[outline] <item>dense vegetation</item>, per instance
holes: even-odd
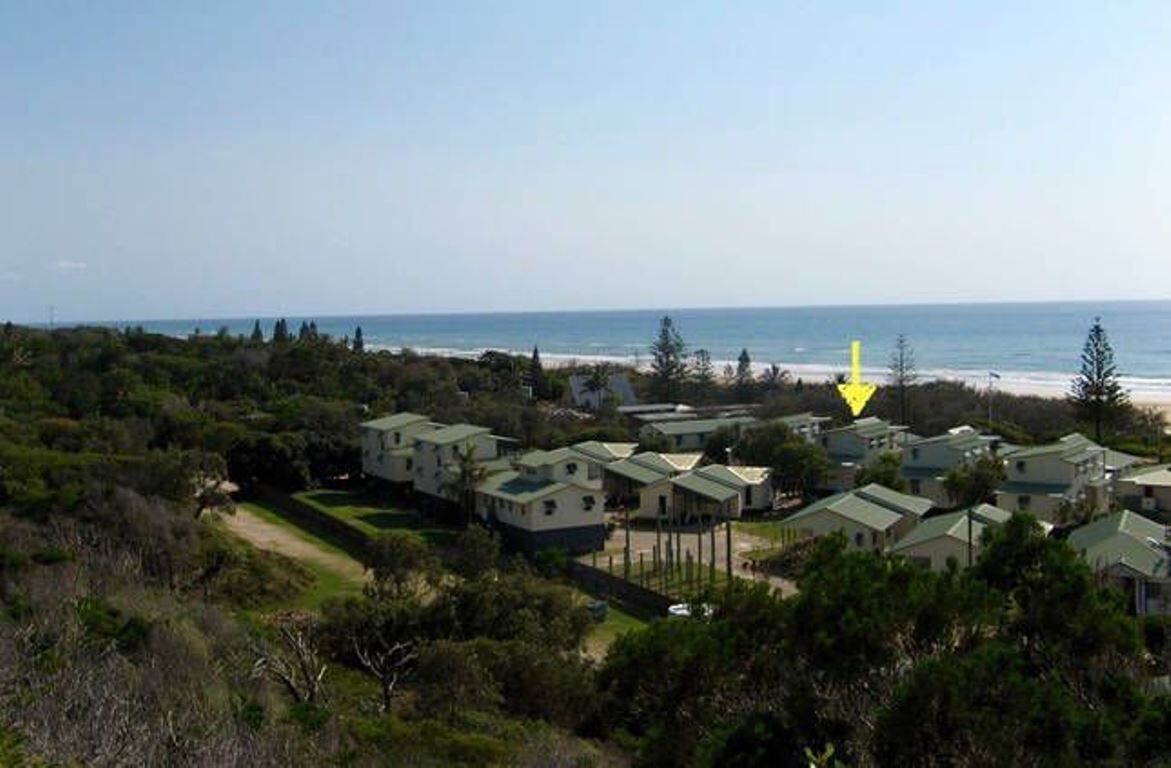
[[[217,334],[181,340],[131,330],[83,329],[49,332],[6,326],[0,332],[0,764],[190,765],[573,764],[799,764],[807,750],[855,765],[1149,763],[1167,753],[1168,703],[1150,684],[1164,669],[1165,627],[1133,620],[1061,543],[1040,539],[1022,522],[1005,531],[970,575],[932,576],[886,560],[819,547],[804,566],[800,596],[783,602],[755,588],[711,595],[711,620],[670,620],[624,636],[599,665],[580,654],[589,619],[580,596],[523,561],[502,559],[490,538],[471,530],[441,554],[410,535],[389,535],[365,554],[372,578],[365,590],[306,612],[295,598],[317,578],[305,566],[238,541],[214,523],[217,509],[229,510],[219,479],[292,491],[354,480],[358,470],[357,424],[374,415],[409,408],[445,421],[469,420],[540,447],[593,438],[632,439],[634,433],[609,404],[598,414],[580,414],[558,404],[567,373],[497,353],[466,362],[378,352],[319,336],[310,326],[274,341]],[[687,363],[676,331],[659,381],[631,372],[639,393],[661,386],[701,403],[760,401],[763,415],[809,410],[845,418],[830,384],[790,381],[779,369],[752,379],[744,362],[724,380]],[[952,383],[917,383],[902,392],[912,428],[924,434],[985,417],[984,396]],[[1082,426],[1068,402],[997,395],[996,428],[1021,441],[1048,439]],[[735,449],[783,468],[789,489],[807,493],[825,459],[780,430],[762,428]],[[1141,448],[1158,445],[1134,409],[1111,435]],[[872,407],[893,418],[904,401],[883,389]]]

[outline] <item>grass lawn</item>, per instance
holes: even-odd
[[[777,546],[784,546],[800,538],[800,532],[782,526],[779,520],[760,520],[756,521],[744,520],[737,520],[733,522],[734,530],[749,535],[764,539]]]
[[[295,557],[297,561],[315,576],[313,585],[299,593],[288,607],[318,609],[327,599],[361,594],[364,580],[329,566],[329,560],[337,558],[352,561],[351,556],[343,550],[295,525],[262,505],[246,501],[239,506],[264,521],[280,528],[306,545],[325,554],[325,558]]]
[[[392,530],[402,530],[414,533],[433,546],[443,547],[451,545],[458,534],[459,529],[439,524],[425,518],[413,509],[394,507],[353,492],[330,490],[317,490],[293,494],[295,498],[370,535],[377,535]]]
[[[618,637],[627,632],[644,628],[648,623],[618,607],[613,603],[609,603],[605,621],[592,627],[585,641],[587,654],[594,658],[599,660],[604,657],[607,649]]]

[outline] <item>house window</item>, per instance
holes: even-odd
[[[550,499],[543,502],[543,507],[545,515],[549,516],[553,515],[556,509],[556,500]]]
[[[683,440],[682,436],[675,436],[674,440],[674,444],[677,449],[683,445]]]
[[[912,495],[918,495],[921,491],[921,481],[918,479],[912,479],[909,484]]]
[[[745,506],[750,507],[752,506],[752,486],[745,487]]]
[[[401,433],[395,431],[394,436],[394,441],[395,445],[397,445],[401,444]]]
[[[855,545],[860,548],[864,545],[864,536],[862,532],[856,532],[854,537]]]
[[[1153,486],[1143,486],[1143,498],[1153,498]]]
[[[1019,473],[1024,473],[1026,468],[1026,462],[1022,461],[1017,461],[1015,465],[1016,471]]]
[[[585,511],[592,511],[595,505],[595,497],[592,495],[582,496],[582,506]]]
[[[919,448],[911,448],[911,454],[912,460],[918,461],[919,457]]]
[[[405,463],[405,467],[408,472],[412,470],[413,466],[413,458],[407,457]]]
[[[872,535],[871,537],[873,546],[877,546],[879,539],[879,535],[877,531],[872,531]]]
[[[1031,502],[1031,497],[1028,495],[1022,495],[1018,497],[1018,510],[1025,510],[1029,509]]]
[[[566,473],[570,475],[576,474],[578,467],[577,463],[571,462],[566,465]]]

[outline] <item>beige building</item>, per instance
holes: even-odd
[[[981,504],[969,509],[961,510],[923,520],[906,535],[891,547],[891,554],[901,556],[932,571],[940,572],[948,570],[950,561],[962,570],[979,558],[984,532],[991,527],[1002,525],[1012,516],[1009,512],[987,504]]]
[[[492,474],[476,487],[476,513],[484,523],[498,531],[509,548],[529,552],[556,547],[575,553],[601,550],[605,539],[602,464],[570,448],[561,448],[550,451],[536,451],[525,454],[515,461],[515,469]]]
[[[1140,615],[1171,615],[1171,572],[1169,568],[1169,537],[1167,527],[1127,509],[1099,519],[1077,529],[1070,534],[1068,541],[1096,572],[1106,577],[1110,583],[1125,593],[1135,612]]]
[[[644,519],[668,519],[672,513],[672,493],[669,480],[673,477],[693,470],[700,464],[702,457],[701,453],[671,454],[644,452],[604,466],[605,486],[606,494],[613,504],[632,511],[632,516]]]
[[[944,489],[944,480],[948,472],[958,466],[975,461],[981,457],[992,453],[994,439],[983,437],[973,427],[961,426],[937,436],[912,440],[903,444],[901,450],[901,473],[908,484],[909,492],[913,495],[931,499],[937,507],[946,508],[954,505]]]
[[[871,484],[821,499],[782,521],[782,525],[808,536],[818,537],[840,532],[844,534],[849,547],[855,550],[883,552],[913,529],[933,506],[930,500],[899,493],[877,484]]]
[[[827,452],[831,465],[829,476],[823,481],[823,488],[827,490],[842,491],[853,487],[855,475],[859,469],[871,463],[884,453],[897,452],[901,449],[907,427],[893,424],[875,417],[864,417],[856,420],[848,425],[822,432],[819,438],[820,444]]]
[[[640,436],[645,440],[660,438],[667,440],[672,451],[682,452],[703,451],[708,439],[718,430],[728,428],[736,430],[756,422],[755,418],[748,416],[731,416],[722,418],[655,421],[647,424],[640,429]]]
[[[1066,521],[1061,519],[1069,509],[1076,516],[1080,507],[1093,516],[1104,514],[1109,508],[1110,492],[1105,463],[1105,449],[1076,432],[1050,444],[1010,449],[1003,453],[1007,480],[996,493],[996,505],[1011,512],[1026,512],[1043,521],[1058,524]]]
[[[398,484],[408,484],[414,481],[413,465],[414,438],[420,434],[438,429],[443,426],[433,422],[426,416],[407,412],[402,412],[359,424],[362,456],[362,469],[364,474]]]
[[[1115,480],[1115,494],[1119,502],[1128,509],[1137,510],[1148,515],[1171,515],[1171,465],[1161,465],[1131,470]]]
[[[506,456],[516,442],[511,439],[493,435],[489,428],[466,424],[457,424],[417,434],[414,439],[412,456],[414,475],[413,480],[415,492],[439,499],[450,500],[448,487],[455,477],[461,452],[471,450],[476,461],[480,463],[488,463]]]

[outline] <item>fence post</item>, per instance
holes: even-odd
[[[639,553],[639,567],[640,581],[641,585],[645,587],[646,581],[646,573],[643,560],[644,560],[643,555],[644,554],[641,550]]]
[[[613,576],[613,554],[611,553],[608,557],[608,572]]]

